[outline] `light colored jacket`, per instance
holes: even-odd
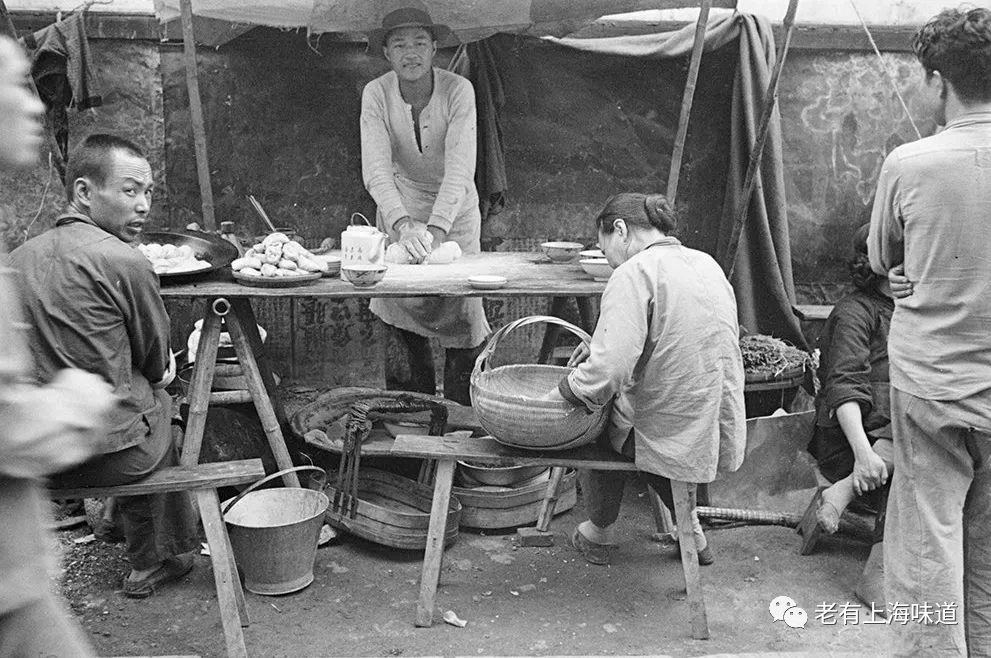
[[[731,287],[717,263],[706,253],[684,247],[674,237],[666,237],[643,250],[613,271],[602,297],[600,315],[591,343],[590,356],[569,375],[567,382],[572,394],[593,410],[610,403],[614,404],[609,437],[618,452],[633,428],[637,468],[675,480],[699,483],[714,481],[718,470],[736,471],[742,463],[747,438],[743,395],[744,377],[735,299]]]

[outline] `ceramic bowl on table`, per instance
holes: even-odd
[[[348,262],[341,265],[341,278],[348,281],[358,288],[367,288],[372,287],[383,279],[388,268],[384,265],[378,265],[361,262],[357,263],[353,262]]]
[[[583,270],[597,281],[606,281],[611,276],[613,269],[605,258],[584,258],[580,260],[580,264]]]
[[[579,252],[579,256],[583,259],[600,258],[605,258],[604,252],[599,248],[593,249],[583,250]]]
[[[551,260],[555,262],[566,262],[575,258],[584,247],[581,243],[560,241],[543,242],[541,247],[545,255]]]
[[[507,282],[507,278],[499,275],[474,275],[467,278],[469,285],[473,288],[481,290],[494,290],[502,288]]]

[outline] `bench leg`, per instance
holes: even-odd
[[[241,611],[244,611],[243,621],[247,621],[244,599],[224,523],[220,513],[219,499],[215,489],[205,489],[196,491],[197,499],[210,553],[228,656],[232,658],[246,658],[247,654],[241,627],[242,623]]]
[[[700,570],[694,536],[692,518],[692,506],[690,500],[690,484],[672,480],[671,485],[676,515],[679,520],[677,525],[682,563],[685,580],[693,639],[709,639],[709,632],[700,575]]]
[[[423,567],[421,577],[420,595],[417,609],[415,625],[419,627],[430,627],[432,623],[435,596],[438,585],[443,555],[447,518],[456,460],[450,459],[439,460],[437,466]]]

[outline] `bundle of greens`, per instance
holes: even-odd
[[[791,345],[782,340],[764,334],[746,334],[740,338],[739,342],[742,354],[745,373],[777,376],[786,371],[798,367],[806,368],[812,364],[812,358],[810,354]]]

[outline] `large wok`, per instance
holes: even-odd
[[[146,244],[156,243],[161,244],[172,244],[178,246],[187,245],[192,248],[197,258],[209,262],[212,267],[194,272],[164,273],[159,275],[162,282],[179,282],[200,277],[230,264],[238,255],[236,247],[231,243],[213,234],[196,231],[173,229],[167,230],[142,232],[139,242]]]

